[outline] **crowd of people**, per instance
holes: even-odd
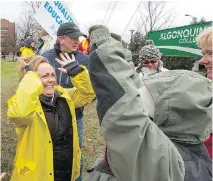
[[[212,180],[212,77],[212,27],[205,30],[197,37],[197,44],[201,49],[203,56],[199,63],[205,65],[208,76],[205,77],[195,72],[184,70],[169,70],[163,67],[160,50],[154,44],[153,40],[148,40],[139,53],[140,65],[135,69],[132,59],[131,52],[123,47],[121,40],[121,36],[109,31],[108,27],[101,25],[91,26],[88,31],[88,36],[81,32],[78,26],[74,22],[61,24],[57,32],[57,39],[55,43],[42,26],[39,31],[39,46],[35,46],[36,41],[30,37],[23,40],[20,49],[21,55],[19,59],[19,84],[15,94],[8,101],[8,109],[7,116],[15,124],[18,137],[17,147],[11,181],[82,181],[82,176],[84,164],[84,158],[81,151],[83,144],[83,116],[84,106],[96,101],[96,107],[101,131],[106,147],[88,171],[85,181],[202,181],[208,181]],[[78,41],[81,36],[86,38],[81,42]]]

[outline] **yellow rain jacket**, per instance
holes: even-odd
[[[16,131],[18,135],[18,140],[16,154],[14,161],[14,167],[11,179],[11,181],[54,181],[53,154],[52,142],[51,137],[46,120],[39,98],[43,91],[43,87],[39,75],[35,72],[29,70],[20,83],[15,95],[8,100],[8,110],[7,114],[11,121],[12,121],[17,125]],[[74,181],[80,175],[80,162],[81,152],[79,146],[75,110],[75,108],[81,107],[92,102],[95,97],[95,94],[92,87],[88,73],[85,67],[81,66],[84,70],[82,72],[71,78],[74,88],[69,89],[65,89],[59,86],[55,87],[58,92],[62,93],[60,97],[66,98],[72,116],[73,136],[73,154],[72,177],[72,181]]]
[[[23,46],[25,47],[21,47],[20,49],[21,55],[21,57],[23,57],[31,55],[35,55],[35,52],[30,48]]]

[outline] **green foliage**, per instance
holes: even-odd
[[[139,62],[139,54],[133,54],[132,56],[132,60],[135,66],[138,66]]]
[[[128,43],[126,43],[123,39],[121,42],[124,48],[127,49],[128,47]]]
[[[132,53],[133,61],[134,65],[137,66],[139,62],[139,52],[144,45],[147,39],[147,36],[145,36],[141,33],[139,31],[134,33],[131,41],[129,45],[130,49]]]
[[[143,33],[137,32],[133,34],[132,41],[130,43],[130,50],[134,53],[139,53],[140,50],[144,45],[147,39],[147,37],[142,34]]]
[[[163,56],[161,59],[163,62],[164,63],[163,66],[168,69],[171,70],[183,69],[186,70],[192,70],[193,64],[195,61],[195,59],[191,57],[183,57],[167,56]]]
[[[168,56],[164,56],[161,58],[164,67],[170,70],[176,70],[180,69],[187,70],[192,70],[192,69],[194,65],[195,59],[191,57],[184,57]],[[139,62],[139,54],[133,54],[133,62],[135,66],[138,66]],[[205,69],[206,68],[201,65],[200,64],[199,69],[200,73],[204,75],[206,73]]]

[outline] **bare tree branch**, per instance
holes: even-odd
[[[159,20],[159,17],[162,13],[164,9],[165,5],[165,2],[160,2],[159,5],[155,8],[157,9],[159,7],[160,10],[157,14],[156,12],[156,17],[154,25],[155,23],[156,25],[158,18]],[[161,7],[160,7],[158,6],[162,5]]]
[[[171,8],[169,11],[165,12],[166,7],[166,2],[162,1],[158,2],[149,1],[148,3],[143,3],[144,9],[146,10],[142,11],[147,13],[142,13],[141,9],[139,9],[140,16],[142,21],[141,25],[138,29],[137,31],[138,31],[143,27],[144,30],[146,34],[149,32],[154,30],[155,29],[160,29],[164,26],[165,27],[167,27],[172,24],[170,23],[173,22],[175,17],[173,15],[172,17],[173,11]],[[147,14],[146,16],[144,15]],[[168,14],[169,12],[169,16]]]
[[[151,0],[150,2],[149,0],[148,4],[149,18],[150,31],[152,31],[153,24],[152,26],[153,21],[152,23],[153,18],[152,17],[153,13],[150,12],[153,12],[151,8],[152,4]]]
[[[173,15],[173,12],[175,11],[171,11],[170,15],[169,15],[171,20],[170,21],[167,25],[169,27],[172,25],[176,17]]]
[[[168,11],[170,12],[164,13],[166,14],[162,17],[165,17],[162,19],[165,19],[164,23],[163,21],[162,24],[158,24],[160,25],[156,28],[159,30],[163,28],[162,27],[166,28],[170,26],[174,20],[175,18],[175,16],[171,15],[174,13],[172,12]],[[170,13],[166,16],[164,16],[168,13]]]
[[[27,34],[29,35],[33,35],[31,36],[35,39],[39,38],[38,37],[38,30],[39,26],[38,22],[34,19],[34,15],[36,12],[36,11],[40,6],[42,2],[43,1],[25,1],[20,5],[24,6],[24,11],[22,13],[20,20],[17,24],[17,29],[19,32],[17,33],[18,39],[24,38]]]
[[[166,5],[165,0],[164,2],[160,2],[157,6],[158,9],[158,6],[160,9],[160,10],[158,14],[156,15],[157,17],[161,14],[162,14],[163,11],[165,7],[165,3]],[[163,6],[159,7],[161,5]]]
[[[37,12],[36,11],[40,6],[42,2],[43,1],[25,1],[21,4],[24,6],[27,6],[27,9],[31,11],[33,14]]]
[[[145,14],[143,13],[142,12],[140,7],[139,9],[139,14],[141,18],[143,24],[145,24],[146,19],[145,21],[143,17],[144,16],[145,18]],[[137,27],[137,31],[139,31],[141,29],[142,25],[141,25]],[[147,29],[146,24],[144,27],[146,33]],[[142,31],[141,32],[142,34]]]
[[[31,1],[30,2],[31,6],[34,14],[36,11],[35,6],[34,8],[35,4]]]
[[[147,11],[148,11],[148,7],[146,6],[146,2],[144,2],[143,5],[146,10]]]

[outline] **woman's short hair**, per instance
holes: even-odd
[[[37,71],[38,67],[41,63],[49,63],[48,59],[44,58],[46,57],[40,56],[31,55],[24,57],[20,57],[20,59],[32,66],[35,71]],[[26,73],[25,69],[20,65],[19,66],[19,81],[21,81],[23,77]]]
[[[201,48],[212,48],[212,31],[213,27],[210,27],[208,28],[203,31],[198,35],[196,41],[197,39],[197,46]]]

